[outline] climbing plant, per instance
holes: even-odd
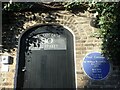
[[[36,4],[38,5],[43,5],[40,8],[44,7],[53,9],[58,8],[62,9],[67,10],[74,13],[75,12],[79,13],[80,11],[84,12],[85,11],[90,11],[90,9],[94,9],[94,13],[96,14],[96,22],[98,27],[99,35],[100,36],[96,36],[100,38],[101,38],[103,42],[102,45],[102,50],[103,54],[107,56],[110,59],[108,60],[116,61],[116,62],[120,61],[119,59],[120,49],[119,50],[120,46],[120,15],[120,3],[118,2],[95,2],[95,0],[91,0],[91,2],[81,2],[80,0],[77,2],[73,2],[57,3],[49,3],[41,4],[43,3]],[[35,6],[37,5],[34,3],[18,3],[11,2],[13,3],[8,2],[10,3],[3,3],[3,11],[19,11],[23,10],[27,8],[31,8],[34,4]]]
[[[19,11],[30,8],[33,6],[33,3],[28,2],[30,3],[26,2],[3,2],[2,4],[3,12],[6,11]]]
[[[110,3],[110,2],[108,3],[96,3],[96,12],[98,12],[97,21],[98,21],[98,25],[100,29],[99,30],[100,36],[98,37],[101,37],[103,42],[102,45],[102,51],[104,54],[105,55],[111,60],[113,60],[115,62],[119,63],[120,49],[119,50],[120,46],[120,12],[119,14],[120,10],[120,3],[112,3],[114,2]]]
[[[78,2],[74,2],[68,3],[65,5],[66,9],[70,11],[74,11],[74,9],[78,8],[84,5],[85,7],[87,4],[87,9],[85,10],[89,10],[94,8],[94,14],[96,14],[96,21],[98,29],[98,33],[99,32],[97,37],[102,39],[103,43],[102,44],[102,52],[107,58],[108,56],[108,59],[113,61],[117,64],[119,64],[120,63],[119,59],[120,53],[120,25],[120,3],[118,2],[93,2],[95,1],[86,3]]]
[[[83,13],[87,10],[89,6],[87,2],[82,2],[78,1],[80,2],[71,2],[63,3],[63,5],[65,8],[67,10],[71,12],[77,14],[75,13],[83,12]]]

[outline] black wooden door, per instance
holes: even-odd
[[[63,29],[60,31],[59,32],[60,26],[57,32],[56,29],[58,27],[53,27],[52,25],[47,25],[49,26],[40,26],[38,27],[34,30],[29,30],[31,31],[26,33],[21,37],[19,54],[18,61],[19,59],[18,67],[16,85],[17,88],[75,88],[75,77],[74,58],[73,42],[73,38],[72,34],[65,29],[66,28],[60,27]],[[38,31],[38,28],[42,28],[43,27],[48,27],[43,29],[45,29],[44,32],[41,30]],[[52,26],[52,32],[50,31],[49,30],[51,27]],[[34,32],[34,34],[30,34]],[[58,32],[60,33],[55,33]],[[48,30],[46,30],[47,28]],[[29,41],[29,45],[28,43]]]

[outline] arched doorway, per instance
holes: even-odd
[[[18,61],[16,73],[16,78],[15,83],[16,88],[75,88],[75,74],[74,55],[74,49],[73,36],[67,29],[60,25],[49,24],[46,24],[42,25],[38,25],[31,28],[25,32],[24,33],[21,37],[19,42]]]

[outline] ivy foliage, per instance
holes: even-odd
[[[68,9],[66,10],[73,11],[75,7],[76,8],[77,8],[83,5],[84,4],[88,4],[88,8],[86,10],[94,9],[94,14],[98,14],[96,16],[96,23],[98,28],[98,32],[99,32],[97,37],[101,38],[103,42],[102,45],[102,53],[107,57],[108,57],[109,60],[114,61],[115,64],[119,64],[120,62],[119,57],[120,59],[120,48],[119,50],[120,46],[120,2],[93,2],[85,3],[77,2],[73,2],[68,4],[67,4],[66,8]]]
[[[102,50],[103,54],[109,58],[109,60],[111,60],[117,62],[117,63],[120,62],[119,57],[120,59],[120,48],[119,50],[120,46],[120,3],[118,2],[113,3],[112,1],[111,3],[109,2],[104,3],[106,2],[101,3],[103,2],[69,2],[67,3],[61,3],[65,9],[71,12],[77,12],[75,11],[80,12],[80,11],[84,12],[86,10],[94,9],[94,12],[97,13],[96,20],[97,18],[96,22],[98,26],[99,30],[98,28],[99,33],[99,37],[102,38],[103,43],[102,44]],[[16,2],[18,3],[11,2],[13,3],[3,3],[3,11],[20,11],[27,8],[30,8],[35,4],[31,3],[27,3],[27,2],[22,3]],[[54,5],[55,4],[51,5],[54,6]]]
[[[100,38],[101,37],[103,42],[102,46],[102,50],[105,55],[111,60],[117,63],[119,63],[120,61],[119,62],[120,54],[120,48],[119,50],[120,46],[120,12],[119,14],[120,10],[120,3],[112,3],[114,2],[110,3],[110,2],[108,3],[96,3],[96,12],[98,12],[98,14],[97,19],[100,30],[99,29],[100,34]]]
[[[26,2],[16,2],[18,3],[14,2],[3,2],[2,5],[3,12],[6,11],[4,12],[9,11],[19,11],[30,8],[33,6],[33,3],[28,2],[30,3]]]
[[[64,4],[62,5],[66,8],[65,9],[71,12],[76,14],[77,13],[82,12],[83,14],[86,10],[87,12],[87,9],[90,7],[88,2],[82,2],[78,1],[78,2],[73,1],[73,2],[62,3]]]

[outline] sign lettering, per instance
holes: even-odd
[[[66,37],[63,35],[56,34],[52,33],[44,33],[42,34],[37,34],[37,35],[32,37],[32,43],[30,43],[29,51],[30,50],[66,50]]]
[[[104,57],[101,53],[95,52],[88,54],[84,59],[83,63],[83,67],[84,71],[87,75],[89,77],[92,79],[96,80],[100,80],[105,78],[108,74],[110,70],[110,65],[106,57]]]

